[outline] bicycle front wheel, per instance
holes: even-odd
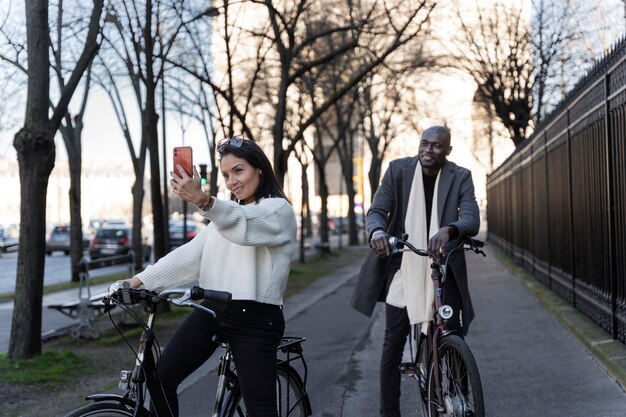
[[[440,340],[438,349],[439,363],[438,369],[435,369],[433,358],[431,358],[428,375],[426,396],[429,407],[427,407],[428,417],[484,417],[484,403],[482,387],[478,368],[470,349],[462,338],[452,334],[444,337]],[[435,373],[439,374],[442,390],[442,402],[438,398],[436,392]]]
[[[276,385],[276,390],[278,410],[279,417],[306,417],[307,415],[304,400],[304,393],[303,388],[300,383],[300,379],[292,368],[277,368],[278,375]],[[222,417],[247,417],[247,413],[241,392],[237,383],[232,389],[227,392],[224,403]]]
[[[132,417],[134,413],[133,409],[118,403],[102,402],[96,402],[69,413],[64,417],[120,417],[118,416]],[[138,416],[145,417],[149,417],[152,415],[146,410],[141,410]]]

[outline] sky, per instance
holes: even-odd
[[[132,164],[129,149],[107,95],[101,90],[94,88],[88,101],[84,123],[83,138],[83,161],[88,164],[103,165],[128,165],[132,170]],[[173,147],[183,145],[192,146],[194,150],[194,164],[208,163],[208,147],[202,130],[196,122],[187,120],[182,123],[185,127],[183,132],[180,118],[170,113],[166,121],[166,143],[168,156],[172,154]],[[0,158],[16,162],[16,152],[12,144],[15,134],[21,126],[17,125],[11,129],[0,132]],[[131,127],[131,134],[137,147],[140,138],[139,113],[132,104],[132,97],[127,94],[128,110]],[[57,160],[67,160],[67,155],[61,135],[57,133],[56,144]],[[162,147],[161,126],[159,122],[159,146]],[[168,171],[172,168],[168,158]]]
[[[102,90],[94,88],[90,94],[85,120],[85,126],[83,134],[83,160],[85,164],[107,167],[127,166],[131,169],[131,160],[128,148],[108,98]],[[170,112],[166,121],[167,127],[167,137],[166,151],[168,164],[167,171],[171,170],[171,156],[173,147],[183,145],[193,146],[195,164],[208,162],[208,147],[202,129],[195,121],[185,120],[181,121],[179,117]],[[16,102],[11,110],[14,116],[12,126],[8,129],[4,126],[0,126],[0,158],[12,161],[16,161],[16,152],[12,145],[14,135],[21,125],[23,103]],[[130,113],[131,129],[134,140],[138,142],[140,129],[138,111],[131,94],[126,94],[127,109]],[[0,16],[3,16],[9,5],[15,10],[20,10],[21,1],[12,0],[0,0]],[[622,11],[621,0],[602,0],[597,4],[602,4],[609,9]],[[65,147],[61,138],[57,134],[57,160],[67,160]],[[162,145],[161,132],[159,134],[160,148]],[[71,107],[76,107],[76,97]],[[459,152],[456,157],[463,156],[463,152]]]

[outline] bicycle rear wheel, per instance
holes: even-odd
[[[278,374],[276,390],[278,407],[278,415],[281,417],[305,417],[308,416],[304,402],[304,392],[298,374],[291,368],[278,368]],[[243,399],[238,385],[236,384],[232,389],[227,392],[221,417],[247,417],[247,413]]]
[[[134,413],[133,409],[118,403],[102,402],[96,402],[69,413],[64,417],[117,417],[119,416],[132,417]],[[146,410],[142,410],[138,415],[142,417],[149,417],[152,415]]]
[[[426,391],[428,417],[484,417],[484,402],[481,382],[477,365],[471,351],[463,339],[458,336],[450,334],[442,338],[439,342],[438,352],[439,360],[439,366],[437,370],[431,357],[429,368]],[[435,372],[437,372],[441,382],[443,394],[443,403],[438,402],[435,386]]]

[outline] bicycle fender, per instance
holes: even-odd
[[[444,338],[443,337],[451,334],[456,335],[464,339],[464,337],[460,331],[456,330],[450,330],[446,329],[440,334],[440,338]]]
[[[85,397],[86,400],[90,400],[96,402],[100,402],[107,401],[116,402],[121,404],[133,408],[135,404],[134,400],[115,394],[93,394]]]

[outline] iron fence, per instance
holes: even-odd
[[[487,178],[489,239],[530,272],[541,282],[560,295],[617,339],[626,344],[626,41],[622,40],[583,78],[566,98],[534,132],[527,142]]]

